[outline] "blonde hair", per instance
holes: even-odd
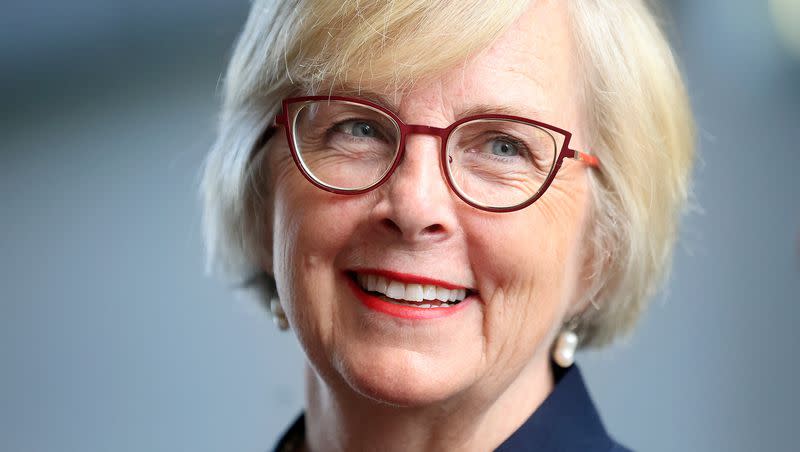
[[[237,44],[226,75],[218,137],[206,160],[201,190],[204,203],[203,220],[208,272],[220,273],[238,285],[255,290],[261,300],[268,303],[275,282],[263,272],[260,261],[267,229],[259,215],[264,175],[259,169],[263,153],[253,155],[258,138],[279,108],[281,99],[293,92],[317,92],[376,83],[395,93],[408,89],[427,74],[437,74],[485,48],[516,20],[528,6],[528,1],[462,0],[415,1],[321,0],[279,1],[256,0]],[[687,199],[693,156],[693,125],[688,100],[671,50],[650,9],[640,0],[570,0],[572,26],[581,67],[590,149],[603,161],[602,169],[589,177],[593,199],[592,225],[585,242],[590,248],[592,276],[586,298],[599,309],[587,309],[576,324],[582,345],[601,345],[630,330],[669,269],[680,213]]]

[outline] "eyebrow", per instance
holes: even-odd
[[[353,97],[369,101],[391,111],[396,113],[399,109],[397,104],[389,99],[387,96],[379,94],[375,92],[353,87],[346,87],[344,88],[329,92],[330,95],[337,96]]]
[[[488,114],[501,114],[521,117],[533,119],[543,119],[546,109],[528,107],[522,108],[510,105],[476,104],[456,114],[454,120],[456,121],[466,117]],[[354,88],[347,88],[332,95],[336,95],[353,96],[370,101],[397,114],[399,109],[397,104],[384,95],[371,91]]]
[[[466,117],[487,114],[503,114],[513,116],[523,117],[533,119],[542,119],[544,109],[528,108],[523,109],[515,106],[503,105],[477,104],[462,112],[456,117],[457,120]]]

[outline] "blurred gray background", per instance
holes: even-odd
[[[303,355],[291,335],[279,333],[259,306],[231,294],[222,282],[204,277],[196,190],[200,162],[213,137],[220,76],[248,9],[248,1],[198,0],[144,1],[5,2],[0,20],[0,451],[265,451],[301,408]],[[768,1],[742,0],[683,1],[666,3],[673,18],[669,26],[688,81],[700,129],[700,161],[696,174],[696,209],[685,220],[671,281],[628,341],[606,351],[583,353],[579,359],[609,429],[629,446],[641,451],[795,451],[798,423],[797,354],[800,301],[800,46],[800,18],[786,11],[799,0]]]

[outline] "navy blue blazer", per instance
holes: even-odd
[[[556,383],[552,392],[522,426],[517,430],[497,448],[495,452],[540,451],[567,452],[630,452],[630,450],[616,442],[607,432],[591,399],[577,365],[565,369],[554,366]],[[302,413],[276,445],[273,451],[284,452],[295,450],[296,445],[303,441],[305,434],[304,417]]]

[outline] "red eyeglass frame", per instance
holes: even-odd
[[[287,98],[282,101],[282,112],[275,117],[273,125],[266,129],[258,141],[257,148],[261,148],[271,136],[275,127],[283,125],[293,160],[303,176],[313,185],[328,192],[345,195],[357,195],[376,189],[388,180],[402,161],[406,148],[406,137],[412,134],[422,134],[440,137],[440,167],[451,190],[468,205],[481,210],[500,213],[520,210],[532,204],[542,196],[550,186],[562,164],[564,158],[575,159],[591,167],[599,168],[600,164],[599,159],[595,156],[569,148],[572,132],[539,121],[517,116],[501,114],[482,114],[462,118],[445,128],[415,124],[406,124],[393,112],[378,104],[364,99],[342,96],[304,96]],[[556,160],[544,183],[533,197],[520,204],[503,208],[486,206],[476,203],[458,189],[450,173],[444,166],[447,156],[447,143],[452,131],[462,124],[470,121],[486,119],[510,120],[538,127],[562,135],[564,139]],[[396,123],[400,131],[399,148],[396,156],[391,166],[382,178],[368,187],[357,189],[340,189],[323,184],[311,175],[301,160],[295,146],[292,126],[289,122],[290,105],[298,103],[323,100],[348,102],[366,106],[386,114]]]

